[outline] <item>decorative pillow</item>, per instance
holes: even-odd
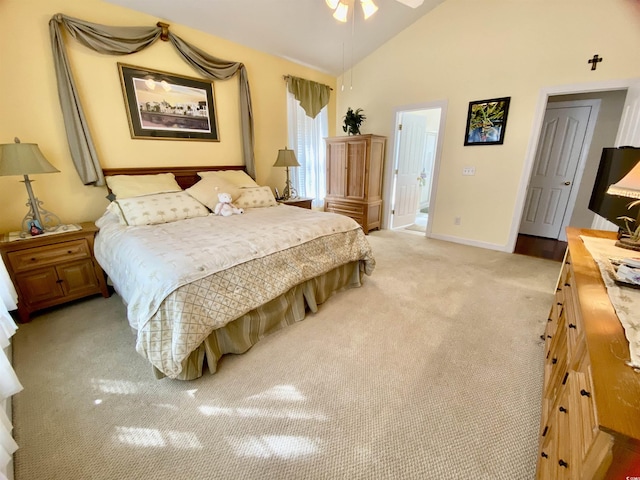
[[[124,175],[106,176],[106,182],[112,193],[119,199],[129,198],[153,194],[169,192],[178,192],[182,190],[175,179],[174,173],[165,173],[164,174],[146,175]]]
[[[191,187],[184,190],[190,195],[213,211],[218,201],[218,194],[223,192],[231,195],[233,201],[239,197],[243,190],[236,186],[225,181],[216,176],[206,176]]]
[[[261,186],[263,187],[247,188],[242,189],[242,193],[234,202],[235,206],[239,208],[257,208],[262,207],[277,206],[277,203],[269,186]]]
[[[189,218],[205,216],[209,215],[207,208],[187,193],[182,191],[157,194],[125,199],[120,199],[113,202],[118,206],[127,225],[149,225],[166,223]]]
[[[198,172],[198,174],[202,179],[211,176],[215,176],[235,185],[236,187],[245,188],[251,188],[259,186],[247,173],[241,170],[222,170],[218,171],[214,171]]]

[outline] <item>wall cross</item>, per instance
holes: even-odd
[[[588,60],[589,61],[587,62],[592,64],[591,69],[592,71],[597,69],[597,63],[601,62],[604,60],[598,56],[600,55],[595,54],[592,59]]]

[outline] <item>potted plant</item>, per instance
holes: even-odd
[[[356,109],[355,111],[350,107],[349,107],[344,117],[343,131],[350,135],[360,135],[360,127],[362,123],[366,118],[361,108]]]

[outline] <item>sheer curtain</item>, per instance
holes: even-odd
[[[322,108],[315,118],[310,118],[292,93],[287,92],[288,130],[288,147],[295,151],[296,156],[301,167],[291,169],[292,182],[301,197],[313,198],[313,207],[323,208],[326,192],[326,150],[324,138],[328,136],[328,117],[326,105]]]
[[[7,405],[12,395],[19,392],[23,388],[16,375],[7,356],[7,352],[10,342],[10,338],[15,332],[17,327],[8,311],[16,309],[17,296],[3,262],[0,258],[0,388],[0,479],[6,478],[8,465],[12,458],[12,454],[16,451],[18,447],[12,436],[12,423],[7,414]]]

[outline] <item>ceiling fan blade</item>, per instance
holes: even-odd
[[[424,0],[396,0],[399,2],[403,4],[412,8],[417,8],[423,4]]]

